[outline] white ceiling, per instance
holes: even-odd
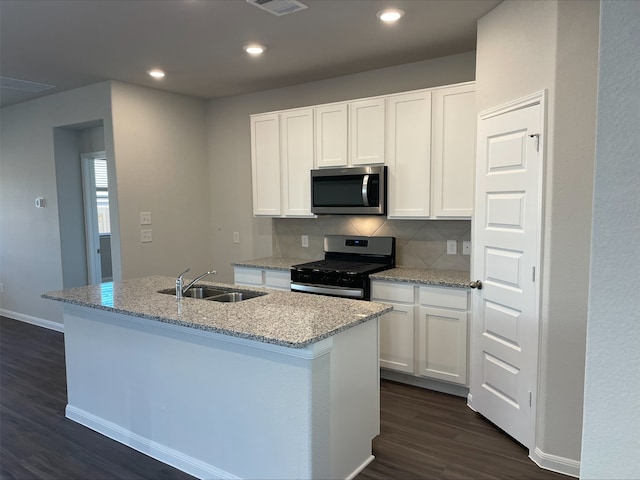
[[[53,89],[35,93],[0,87],[0,107],[33,98],[110,79],[208,99],[259,91],[474,50],[477,21],[502,0],[300,0],[308,9],[279,17],[259,9],[243,0],[0,0],[0,76],[52,85]],[[374,14],[386,7],[402,8],[407,14],[395,25],[382,24]],[[243,53],[242,46],[253,41],[268,48],[263,57],[255,58]],[[145,71],[154,67],[165,69],[168,75],[160,82],[148,77]]]

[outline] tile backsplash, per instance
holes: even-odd
[[[470,271],[470,255],[462,255],[462,242],[470,240],[471,234],[471,220],[390,220],[384,217],[372,216],[335,216],[327,215],[312,219],[273,219],[274,249],[273,256],[300,258],[314,260],[323,259],[323,238],[325,234],[359,235],[370,236],[396,236],[396,262],[397,266]],[[447,255],[446,240],[457,240],[457,255]],[[305,248],[301,246],[301,235],[308,235],[309,246]]]

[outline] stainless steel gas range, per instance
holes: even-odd
[[[396,254],[395,247],[395,237],[378,237],[331,235],[325,235],[324,240],[324,260],[294,265],[291,272],[291,291],[318,294],[366,300],[370,300],[370,274],[395,267]]]

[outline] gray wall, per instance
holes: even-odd
[[[193,268],[188,277],[210,269],[213,247],[211,241],[210,220],[209,167],[207,153],[205,102],[197,99],[116,82],[112,83],[112,108],[114,135],[116,185],[110,183],[110,189],[115,186],[118,203],[122,270],[122,278],[131,278],[157,274],[176,276],[188,267]],[[152,212],[152,225],[140,226],[140,212]],[[140,243],[141,229],[152,229],[152,243]],[[112,252],[116,244],[112,233]]]
[[[252,217],[252,205],[249,115],[264,112],[392,93],[474,80],[475,70],[475,56],[473,52],[382,69],[301,85],[212,101],[208,105],[207,125],[208,129],[213,240],[214,250],[214,265],[220,273],[220,280],[230,282],[234,278],[230,262],[272,255],[274,250],[272,219]],[[233,231],[240,232],[240,244],[233,244]]]
[[[602,2],[597,134],[592,242],[590,294],[587,334],[587,350],[581,475],[582,479],[637,479],[640,471],[640,373],[640,305],[636,288],[640,282],[640,251],[636,248],[640,237],[640,190],[638,186],[640,175],[638,127],[640,123],[640,95],[638,89],[640,74],[640,51],[636,40],[640,38],[640,1]]]
[[[40,293],[63,288],[60,223],[58,209],[54,139],[54,128],[98,120],[104,121],[107,153],[112,153],[110,140],[111,128],[110,87],[108,82],[98,84],[46,97],[0,109],[1,131],[0,146],[0,282],[4,283],[4,293],[0,295],[0,310],[6,315],[25,320],[42,319],[54,322],[62,322],[62,310],[60,305],[40,298]],[[35,197],[45,197],[47,204],[46,208],[40,209],[34,207]]]
[[[597,81],[598,2],[549,1],[545,2],[504,2],[482,19],[478,27],[477,66],[477,101],[479,111],[496,106],[541,90],[547,90],[547,124],[546,128],[542,282],[540,346],[536,448],[541,457],[566,461],[569,466],[576,466],[580,456],[585,340],[588,296],[585,286],[588,282],[595,122],[595,101]]]

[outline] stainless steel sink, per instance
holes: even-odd
[[[183,297],[187,297],[212,301],[223,302],[237,302],[254,298],[265,295],[267,293],[252,291],[240,290],[221,287],[215,287],[204,285],[195,285],[183,293]],[[158,291],[158,293],[174,295],[175,297],[175,287]]]

